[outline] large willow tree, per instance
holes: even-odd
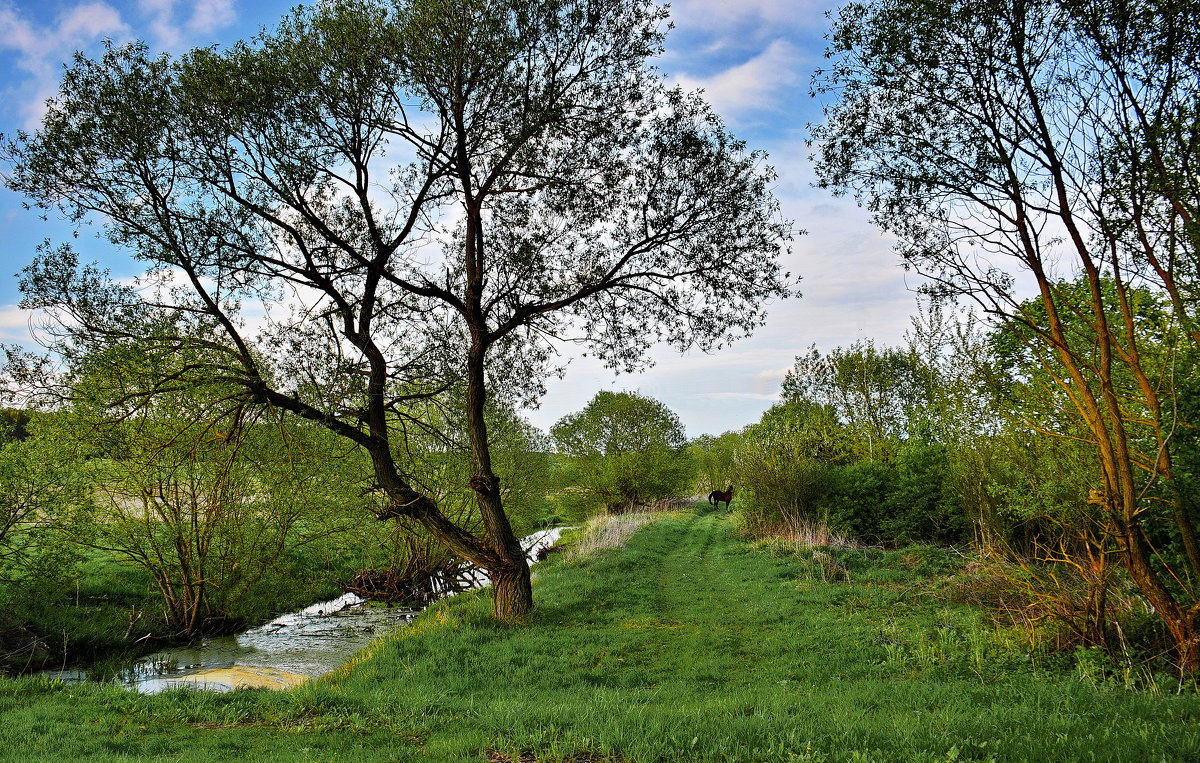
[[[661,51],[665,13],[643,0],[331,0],[294,11],[273,30],[224,50],[202,48],[176,59],[150,55],[143,44],[111,48],[99,59],[76,57],[38,132],[9,141],[10,187],[80,222],[96,221],[111,241],[148,265],[138,288],[113,283],[66,248],[46,248],[24,274],[25,304],[59,316],[58,352],[76,354],[119,342],[154,353],[194,346],[210,361],[158,380],[163,388],[210,383],[235,386],[244,403],[273,407],[327,427],[369,453],[382,515],[418,521],[456,553],[486,569],[494,582],[496,616],[517,617],[532,609],[528,569],[504,509],[484,412],[490,402],[531,403],[554,370],[554,340],[582,339],[614,367],[637,368],[654,342],[709,348],[744,334],[761,322],[763,301],[788,291],[776,257],[790,234],[769,191],[774,174],[728,132],[700,97],[667,88],[647,61]],[[474,466],[471,482],[484,530],[475,534],[451,520],[400,459],[413,402],[458,404]]]

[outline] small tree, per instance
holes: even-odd
[[[601,503],[610,511],[628,510],[654,500],[677,497],[688,489],[694,473],[694,465],[686,448],[684,428],[677,415],[657,400],[628,392],[616,393],[601,390],[581,412],[564,417],[550,430],[558,451],[569,460],[571,479],[591,498]]]
[[[790,231],[769,191],[775,174],[733,137],[699,96],[668,88],[648,62],[661,51],[665,13],[645,0],[323,0],[297,11],[250,43],[196,50],[176,60],[153,56],[139,43],[109,50],[98,60],[77,57],[36,135],[21,135],[6,148],[14,166],[8,185],[74,220],[99,219],[109,240],[148,263],[148,287],[141,292],[113,283],[65,249],[46,249],[24,277],[25,304],[57,314],[65,337],[54,349],[72,355],[117,342],[147,350],[203,346],[209,360],[169,381],[170,386],[218,380],[239,389],[243,403],[271,407],[322,425],[368,453],[384,518],[407,517],[492,576],[496,616],[516,618],[533,607],[528,567],[506,512],[485,412],[490,402],[533,402],[554,365],[554,338],[579,338],[614,367],[638,368],[650,346],[661,339],[678,348],[717,346],[761,324],[765,300],[790,292],[775,259]],[[456,388],[472,459],[470,484],[483,528],[475,533],[452,520],[399,462],[410,404],[439,397]]]
[[[76,435],[96,453],[89,470],[95,496],[94,523],[74,536],[80,544],[107,551],[147,571],[160,593],[165,623],[184,639],[240,628],[239,603],[273,570],[277,570],[290,552],[332,535],[345,534],[357,524],[362,498],[347,473],[356,471],[365,478],[368,466],[332,449],[326,431],[309,426],[289,430],[241,410],[229,415],[199,415],[195,401],[179,400],[182,416],[159,410],[147,417],[145,408],[128,420],[113,422],[77,414]]]
[[[736,457],[738,481],[744,486],[746,498],[741,509],[752,531],[768,531],[793,520],[822,523],[828,519],[825,509],[820,503],[822,481],[831,465],[844,463],[852,453],[853,440],[841,425],[832,407],[800,398],[773,406],[764,413],[760,421],[746,428]]]
[[[693,439],[688,448],[696,464],[697,474],[695,486],[696,492],[704,494],[714,490],[723,489],[735,479],[736,456],[742,441],[741,435],[736,432],[726,432],[718,436],[701,435]]]

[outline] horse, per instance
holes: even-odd
[[[731,484],[726,491],[715,490],[710,493],[708,497],[709,503],[718,508],[720,503],[723,501],[728,509],[734,494],[734,485]]]

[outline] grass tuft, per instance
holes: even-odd
[[[666,515],[657,511],[656,513],[631,513],[612,515],[603,515],[591,518],[580,535],[574,539],[566,554],[568,559],[576,560],[588,557],[600,550],[619,548],[624,545],[635,532],[645,525]]]

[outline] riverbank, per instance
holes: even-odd
[[[141,657],[171,646],[183,646],[187,640],[179,638],[162,618],[163,602],[161,593],[150,573],[111,552],[88,550],[80,564],[78,582],[66,590],[47,591],[42,598],[18,602],[19,618],[44,646],[37,659],[18,658],[0,667],[0,676],[9,671],[23,673],[51,669],[78,671],[106,681]],[[347,549],[309,547],[290,549],[277,567],[248,589],[225,619],[233,631],[259,624],[279,614],[339,595],[342,591],[336,581],[349,579],[359,567],[359,556]]]
[[[1200,696],[1128,693],[1055,661],[1023,653],[1019,641],[986,625],[980,612],[933,596],[922,566],[902,564],[855,573],[850,582],[823,582],[804,559],[754,550],[736,538],[724,516],[687,514],[663,518],[638,531],[625,547],[576,558],[559,553],[540,566],[534,590],[539,607],[523,627],[493,623],[486,591],[463,595],[436,605],[409,627],[376,642],[351,665],[326,678],[285,693],[247,691],[224,695],[181,691],[150,698],[112,689],[23,680],[0,681],[0,759],[20,761],[77,759],[447,761],[517,760],[524,753],[543,761],[1014,760],[1200,760]]]

